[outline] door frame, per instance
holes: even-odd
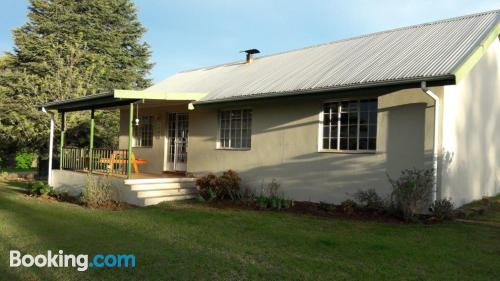
[[[185,165],[184,169],[177,169],[175,161],[176,157],[174,155],[174,161],[172,170],[170,169],[172,164],[169,162],[170,144],[170,139],[169,135],[170,127],[170,118],[171,114],[182,114],[186,115],[187,119],[187,130],[188,132],[186,136],[186,146],[188,145],[189,135],[189,112],[185,111],[168,111],[165,113],[164,126],[164,145],[165,143],[164,150],[164,171],[171,172],[187,172],[187,147],[186,150],[186,158]],[[177,153],[177,148],[174,148],[174,153]],[[178,126],[176,126],[176,134],[177,136]]]

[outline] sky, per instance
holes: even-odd
[[[180,71],[239,60],[245,57],[239,51],[254,48],[260,49],[262,55],[267,55],[379,31],[500,8],[500,0],[395,0],[351,0],[347,1],[321,0],[255,0],[251,1],[227,0],[135,0],[139,18],[147,30],[143,40],[151,46],[152,52],[151,61],[155,64],[150,74],[154,82],[158,82]],[[12,30],[26,22],[28,0],[4,0],[0,14],[0,52],[11,51],[13,47]]]

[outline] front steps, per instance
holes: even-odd
[[[126,186],[121,195],[123,201],[139,206],[145,206],[154,205],[166,201],[171,201],[189,199],[195,198],[198,193],[196,189],[196,178],[178,177],[173,177],[171,178],[136,179],[128,179],[124,181],[125,186]]]

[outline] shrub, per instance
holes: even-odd
[[[232,170],[228,170],[219,177],[211,173],[205,176],[201,177],[196,180],[197,187],[201,197],[205,200],[210,201],[216,200],[220,200],[228,198],[232,200],[238,200],[241,198],[240,187],[241,179],[237,173]]]
[[[369,189],[364,191],[362,190],[359,191],[354,194],[354,198],[361,204],[362,204],[365,209],[373,211],[382,211],[384,208],[384,201],[377,193],[374,189]]]
[[[52,187],[47,184],[41,181],[36,181],[30,184],[31,193],[37,195],[41,195],[46,194],[52,191]]]
[[[18,152],[15,157],[16,167],[18,169],[30,169],[33,161],[34,159],[34,155],[25,151],[20,151],[22,152]]]
[[[240,189],[241,179],[237,172],[232,170],[228,170],[221,175],[217,180],[217,184],[219,191],[219,196],[221,199],[229,197],[232,201],[241,199]]]
[[[277,210],[289,208],[293,206],[293,201],[285,199],[283,194],[279,191],[280,185],[274,178],[267,186],[267,190],[263,187],[260,195],[255,198],[256,205],[261,209],[273,209]]]
[[[87,181],[86,187],[82,194],[82,201],[88,206],[93,207],[97,207],[102,206],[110,202],[115,202],[116,191],[115,189],[109,180],[103,182],[97,181],[93,176],[88,176]]]
[[[196,182],[197,188],[201,197],[205,200],[210,201],[211,201],[217,198],[216,188],[217,184],[217,176],[211,173],[207,175],[202,177],[197,178]]]
[[[358,208],[358,206],[356,202],[350,199],[349,199],[342,202],[339,207],[340,207],[341,211],[349,215],[351,215],[355,213],[355,212]]]
[[[450,219],[452,218],[453,214],[454,206],[453,202],[449,199],[444,198],[444,199],[434,201],[429,208],[432,214],[437,218],[441,220]]]
[[[394,206],[396,208],[400,210],[403,216],[406,221],[414,220],[419,210],[424,204],[428,202],[432,190],[433,174],[433,170],[431,169],[426,170],[412,169],[407,169],[402,171],[401,175],[396,181],[388,177],[393,189],[391,195],[391,202]]]

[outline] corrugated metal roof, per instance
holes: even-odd
[[[209,92],[207,96],[200,101],[201,103],[273,95],[284,95],[292,93],[382,84],[413,80],[446,77],[452,76],[456,69],[495,27],[499,21],[500,10],[487,12],[365,35],[353,38],[272,55],[257,57],[252,64],[245,64],[244,61],[209,67],[178,73],[147,89],[154,92]]]

